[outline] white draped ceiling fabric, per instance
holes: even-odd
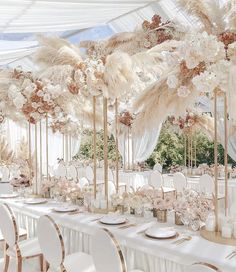
[[[74,30],[85,29],[108,23],[110,21],[115,18],[123,15],[148,4],[154,1],[142,0],[63,0],[0,0],[0,7],[1,14],[0,23],[0,33],[30,33]]]

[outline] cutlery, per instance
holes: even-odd
[[[225,259],[231,259],[236,255],[236,251],[234,251],[232,252],[225,257]]]
[[[190,236],[186,236],[188,237],[184,237],[173,242],[172,243],[172,244],[179,245],[187,241],[189,241],[193,238]]]
[[[130,224],[118,227],[120,229],[124,229],[132,227],[137,226],[137,224],[133,223],[131,224]]]
[[[96,218],[89,221],[91,222],[94,222],[99,220],[103,217],[98,217],[100,218]]]
[[[143,230],[137,232],[137,234],[143,234],[144,233],[149,229],[147,228]]]

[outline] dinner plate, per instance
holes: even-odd
[[[168,239],[173,238],[177,236],[177,231],[175,229],[166,227],[167,228],[151,227],[145,231],[145,235],[151,238],[160,239]]]
[[[34,205],[47,203],[47,200],[43,198],[31,198],[24,200],[24,202],[25,204]]]
[[[59,207],[55,207],[53,210],[56,212],[64,213],[77,211],[78,210],[78,206],[63,206]]]
[[[0,194],[0,198],[14,198],[18,197],[18,194],[17,193],[13,193],[11,194]]]
[[[127,218],[125,217],[116,216],[112,215],[108,215],[103,217],[99,220],[100,223],[108,225],[118,225],[123,224],[127,222]]]

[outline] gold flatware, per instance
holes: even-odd
[[[99,220],[103,217],[98,217],[100,218],[96,218],[89,221],[91,222],[94,222]]]
[[[138,225],[133,223],[132,224],[124,225],[117,228],[121,229],[124,229],[136,226]]]
[[[147,228],[143,230],[137,232],[137,234],[143,234],[144,233],[149,229]]]
[[[172,244],[179,245],[187,241],[189,241],[193,238],[190,236],[186,236],[188,237],[184,237],[173,242],[172,243]]]
[[[226,259],[233,259],[231,258],[235,257],[236,253],[236,251],[233,251],[224,258]]]

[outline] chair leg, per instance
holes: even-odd
[[[40,267],[40,271],[43,272],[44,270],[44,259],[42,253],[39,257]]]
[[[4,267],[3,272],[8,272],[9,264],[10,260],[10,256],[9,256],[5,254],[4,259]]]
[[[43,272],[47,272],[49,268],[49,264],[44,258],[43,267]]]
[[[22,257],[18,257],[17,260],[17,272],[22,272]]]

